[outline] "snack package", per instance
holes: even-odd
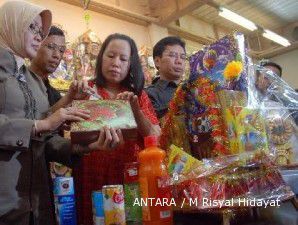
[[[260,150],[268,152],[268,144],[265,127],[264,120],[261,116],[259,110],[252,109],[246,108],[238,108],[234,107],[234,113],[236,132],[237,138],[239,145],[238,144],[239,149],[238,150],[239,152],[252,151]]]
[[[178,147],[174,145],[171,145],[168,154],[168,164],[169,174],[173,175],[174,174],[179,175],[183,173],[188,173],[190,169],[194,167],[195,165],[200,166],[198,165],[202,163],[201,162],[184,151]]]

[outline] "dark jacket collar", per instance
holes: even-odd
[[[175,87],[179,86],[174,82],[173,81],[169,81],[161,79],[160,79],[159,75],[158,77],[154,78],[152,82],[152,85],[158,86],[163,89],[167,88],[169,86]]]

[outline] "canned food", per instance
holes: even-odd
[[[92,194],[92,200],[93,218],[93,224],[96,225],[105,225],[104,218],[103,200],[103,195],[101,191],[93,191]]]
[[[102,190],[104,207],[105,225],[116,225],[114,224],[121,225],[126,225],[125,218],[124,196],[123,187],[122,185],[121,185],[106,185],[108,186],[103,186]]]

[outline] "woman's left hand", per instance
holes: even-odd
[[[124,141],[122,133],[120,129],[117,129],[105,127],[100,130],[100,134],[99,135],[98,140],[88,145],[88,148],[91,150],[112,150],[123,145],[124,143]]]
[[[71,84],[68,91],[67,95],[70,100],[70,101],[75,100],[81,100],[86,99],[86,98],[89,94],[87,92],[88,87],[88,83],[86,79],[85,81],[84,79],[82,80],[74,80]]]
[[[129,101],[131,105],[133,112],[136,112],[140,110],[140,106],[138,100],[138,96],[136,95],[132,92],[130,92],[126,91],[121,93],[116,96],[116,99],[125,100]]]
[[[139,104],[138,96],[136,95],[132,92],[126,92],[128,91],[120,93],[116,97],[116,99],[126,100],[130,102],[132,109],[138,128],[139,133],[144,137],[150,135],[155,135],[159,136],[160,134],[160,127],[157,125],[153,125],[148,118],[146,118]]]

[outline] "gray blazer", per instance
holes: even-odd
[[[34,224],[39,225],[55,225],[53,211],[50,207],[50,194],[48,178],[47,161],[58,161],[69,165],[71,158],[71,147],[69,141],[56,135],[47,134],[40,137],[36,137],[31,135],[32,128],[34,124],[34,119],[41,119],[45,117],[49,109],[49,105],[45,86],[39,77],[30,73],[28,69],[24,68],[24,73],[27,83],[27,96],[24,92],[24,89],[15,76],[12,75],[16,73],[16,63],[13,55],[3,48],[0,48],[0,225],[25,225],[29,224],[30,213],[33,216]],[[27,110],[32,109],[32,102],[34,103],[34,118],[26,118],[28,114]],[[29,100],[31,104],[27,104]]]

